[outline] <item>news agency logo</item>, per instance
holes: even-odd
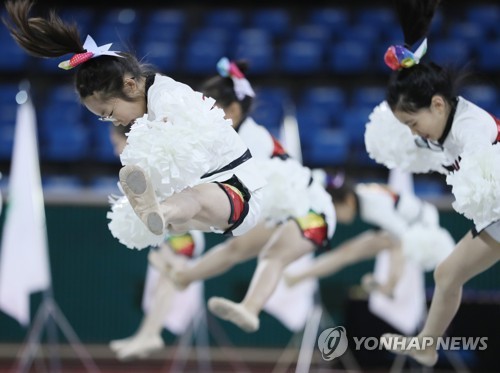
[[[424,350],[428,348],[433,348],[437,350],[477,350],[481,351],[487,349],[488,345],[488,337],[439,337],[435,338],[427,337],[418,338],[414,337],[404,337],[387,334],[379,338],[375,337],[352,337],[355,351],[364,350],[370,351],[377,350],[386,350],[403,353],[415,350]],[[345,353],[348,347],[348,339],[346,329],[341,326],[326,329],[319,335],[317,343],[323,359],[329,361],[341,356]]]
[[[333,328],[329,328],[323,331],[318,338],[318,347],[324,360],[329,361],[341,356],[346,352],[348,345],[348,341],[346,332],[345,328],[341,326],[338,326]]]

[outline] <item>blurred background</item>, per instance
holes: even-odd
[[[107,1],[94,7],[81,0],[68,1],[38,1],[36,9],[43,12],[55,7],[63,18],[77,22],[83,38],[89,33],[99,44],[113,43],[112,50],[131,51],[145,62],[155,64],[160,71],[195,88],[205,79],[216,74],[215,66],[220,57],[249,61],[248,77],[257,93],[254,118],[278,137],[285,118],[296,120],[304,165],[314,168],[344,169],[358,181],[386,182],[389,171],[369,158],[364,147],[364,127],[373,108],[383,100],[390,71],[382,59],[388,45],[402,42],[402,35],[389,1],[310,1],[292,5],[276,1],[247,3],[212,1]],[[72,85],[72,74],[56,67],[60,61],[32,58],[19,49],[1,24],[0,29],[0,139],[0,191],[7,196],[17,105],[15,99],[20,81],[29,80],[37,117],[42,180],[45,195],[50,257],[55,298],[79,337],[95,356],[113,365],[116,371],[165,371],[166,353],[157,355],[142,365],[115,361],[105,345],[112,339],[128,336],[135,330],[142,316],[140,305],[148,252],[127,250],[112,237],[107,227],[108,194],[117,192],[117,175],[120,165],[110,143],[108,125],[99,121],[79,104]],[[461,95],[500,117],[500,5],[498,1],[474,1],[452,0],[443,2],[430,30],[428,57],[436,62],[470,72],[469,79],[461,91]],[[472,279],[466,286],[463,305],[452,325],[451,335],[489,336],[487,351],[464,351],[460,357],[475,371],[497,371],[500,328],[495,317],[500,309],[500,266]],[[374,261],[367,261],[350,267],[320,282],[322,303],[335,322],[360,335],[377,335],[391,328],[368,312],[365,295],[357,287],[361,275],[371,270]],[[248,335],[225,323],[219,324],[235,348],[244,348],[263,372],[268,370],[294,335],[270,316],[263,314],[260,332]],[[443,225],[458,239],[472,226],[467,220],[451,210],[450,192],[442,175],[414,175],[416,194],[439,205]],[[255,263],[251,260],[220,277],[206,281],[205,296],[218,295],[239,301],[246,291]],[[0,361],[11,363],[26,335],[26,330],[4,314],[0,314]],[[356,356],[363,370],[387,371],[395,357],[382,351],[365,352]],[[352,227],[338,228],[332,247],[367,228],[360,222]],[[207,235],[207,248],[221,241],[221,236]],[[443,357],[437,367],[444,370],[451,369],[450,361]],[[166,345],[174,346],[175,337],[165,332]],[[433,280],[429,273],[427,280],[429,300],[432,293]],[[225,366],[215,371],[240,371],[235,367]],[[34,296],[32,305],[34,312],[41,298]],[[343,368],[338,362],[322,369]],[[216,349],[219,343],[211,339],[211,345]]]

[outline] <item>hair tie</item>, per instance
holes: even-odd
[[[425,54],[427,50],[427,39],[425,38],[416,50],[417,51],[413,52],[401,45],[390,46],[387,50],[384,56],[384,60],[387,66],[394,70],[399,70],[403,68],[409,68],[419,63],[421,59]]]
[[[124,57],[120,55],[119,56],[118,51],[109,51],[110,46],[111,48],[112,43],[106,44],[107,45],[98,46],[90,35],[87,35],[83,48],[87,51],[80,53],[74,54],[71,59],[59,63],[58,67],[67,70],[71,69],[93,58],[104,55],[120,57]]]
[[[218,61],[217,66],[218,73],[223,77],[229,77],[233,80],[235,94],[239,100],[243,100],[246,96],[255,97],[255,93],[249,82],[245,77],[245,76],[234,62],[229,61],[225,56]]]
[[[344,186],[345,178],[345,174],[342,172],[338,172],[334,175],[327,174],[326,179],[326,187],[329,188],[335,189],[339,189]]]

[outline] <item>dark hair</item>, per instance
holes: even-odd
[[[216,100],[217,104],[223,108],[227,107],[234,102],[238,102],[240,104],[242,111],[242,116],[246,117],[251,109],[254,98],[246,95],[242,100],[239,100],[235,93],[233,81],[231,77],[224,77],[220,75],[216,75],[202,83],[200,90],[205,96],[210,97]],[[248,65],[246,61],[240,60],[234,62],[243,74],[247,71]]]
[[[450,104],[455,100],[458,87],[458,74],[450,69],[446,69],[432,62],[428,63],[422,61],[412,67],[400,69],[392,75],[388,86],[386,100],[393,111],[398,110],[406,112],[415,112],[423,108],[430,107],[433,95],[440,95]],[[427,34],[429,27],[440,0],[394,0],[397,15],[403,31],[405,47],[409,48]]]
[[[325,189],[329,193],[333,200],[334,204],[343,203],[347,200],[348,196],[355,194],[354,189],[355,184],[353,180],[340,171],[334,174],[328,173],[326,177]]]
[[[34,2],[30,0],[9,0],[5,4],[8,15],[10,19],[2,18],[3,22],[16,42],[31,55],[38,57],[54,57],[85,52],[76,23],[67,24],[51,10],[48,19],[37,17],[28,17]],[[136,77],[144,76],[153,72],[151,67],[140,64],[135,56],[120,51],[122,57],[106,56],[100,56],[87,61],[76,68],[75,87],[81,99],[91,95],[95,92],[100,92],[102,99],[117,97],[130,101],[132,100],[123,93],[123,78],[126,73]]]

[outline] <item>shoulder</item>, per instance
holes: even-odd
[[[491,126],[491,128],[496,128],[495,118],[489,113],[475,104],[467,100],[460,96],[453,124],[459,126],[459,127],[464,125],[473,126]]]

